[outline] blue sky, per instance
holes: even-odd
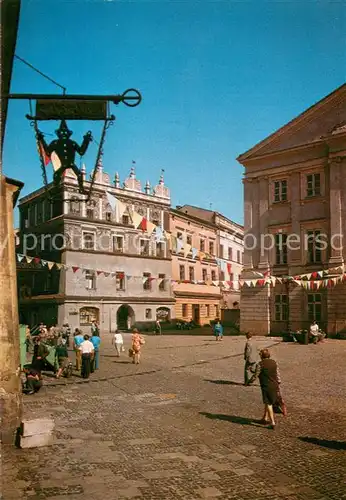
[[[127,177],[132,160],[136,161],[138,178],[144,183],[148,179],[153,184],[157,184],[161,168],[165,168],[165,182],[171,189],[173,206],[186,203],[214,209],[238,222],[243,223],[243,206],[242,167],[236,162],[236,157],[344,82],[346,63],[346,14],[344,2],[275,2],[189,1],[160,0],[154,1],[23,0],[16,53],[67,88],[68,93],[111,94],[133,87],[141,91],[144,100],[138,107],[131,109],[121,105],[111,107],[118,120],[108,133],[104,157],[104,169],[113,176],[118,170],[122,181]],[[30,107],[26,101],[11,101],[9,111],[4,151],[4,174],[25,181],[24,194],[40,187],[42,180],[33,132],[25,116]],[[12,92],[60,93],[59,89],[19,62],[15,60],[12,83]],[[71,121],[68,126],[75,131],[73,138],[79,142],[84,132],[90,129],[99,136],[100,126],[87,122],[80,124]],[[97,148],[94,144],[85,158],[87,169],[91,171]],[[53,134],[57,124],[46,122],[40,126],[44,132]]]

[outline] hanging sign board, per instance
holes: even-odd
[[[36,120],[43,120],[105,120],[107,117],[107,101],[97,100],[48,100],[45,99],[36,101]]]

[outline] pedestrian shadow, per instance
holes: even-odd
[[[199,414],[213,420],[221,420],[230,422],[242,425],[255,425],[259,423],[259,421],[245,417],[236,416],[232,415],[220,414],[216,414],[205,412],[199,412]]]
[[[299,437],[298,439],[302,441],[331,449],[338,450],[346,450],[346,442],[342,441],[328,440],[310,437]]]
[[[244,386],[244,383],[231,381],[227,380],[216,380],[204,379],[204,381],[220,385],[231,385],[240,386]]]
[[[114,360],[113,363],[120,364],[132,364],[132,361],[120,361]]]

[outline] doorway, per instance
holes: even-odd
[[[192,318],[194,323],[199,324],[200,322],[200,308],[199,304],[193,304],[192,307]]]
[[[133,326],[135,322],[135,317],[133,309],[129,306],[127,305],[124,305],[120,306],[117,312],[117,329],[120,330],[130,330]]]

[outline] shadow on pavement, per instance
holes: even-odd
[[[214,414],[206,412],[199,412],[199,414],[204,416],[210,419],[222,420],[227,421],[238,424],[245,425],[255,425],[259,423],[260,422],[249,418],[231,415],[221,414]]]
[[[299,437],[298,439],[302,441],[331,449],[338,450],[346,450],[346,442],[342,441],[328,440],[321,439],[310,437]]]
[[[244,386],[244,384],[240,382],[236,382],[227,380],[216,380],[204,379],[204,381],[216,384],[223,385],[231,385],[240,386]]]

